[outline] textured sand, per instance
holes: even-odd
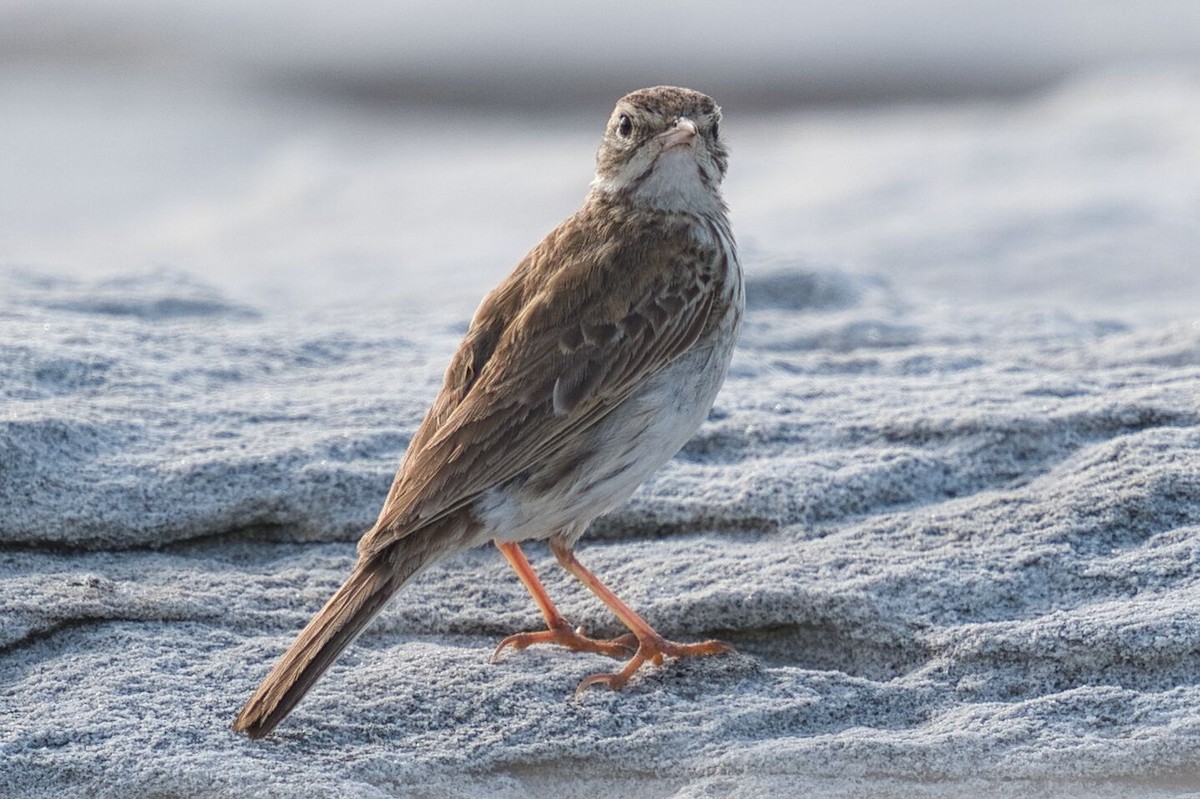
[[[579,679],[613,662],[541,648],[487,661],[500,636],[539,625],[535,608],[494,550],[472,551],[437,565],[404,590],[271,739],[252,743],[228,732],[233,714],[305,620],[341,581],[470,314],[466,307],[281,308],[181,269],[127,270],[112,278],[8,266],[0,274],[0,795],[591,796],[598,790],[647,796],[1184,796],[1200,782],[1200,312],[1194,239],[1200,184],[1177,175],[1197,134],[1196,81],[1167,84],[1185,113],[1152,120],[1074,157],[1126,200],[1106,216],[1058,170],[1007,199],[1077,207],[1076,224],[1036,226],[985,245],[956,198],[994,197],[974,213],[993,220],[1003,202],[987,188],[1007,172],[982,168],[957,174],[957,192],[936,181],[907,188],[921,196],[945,195],[903,226],[895,198],[860,181],[880,220],[912,243],[892,261],[877,237],[837,264],[831,237],[809,251],[821,257],[768,255],[763,235],[790,213],[746,203],[749,315],[729,379],[701,433],[625,508],[596,524],[579,556],[663,632],[680,639],[719,636],[736,644],[738,654],[646,669],[624,693],[571,694]],[[999,153],[1038,159],[1052,131],[1094,131],[1123,118],[1095,100],[1103,79],[1002,112],[1004,123],[1039,135],[1007,137]],[[788,130],[830,154],[856,125],[886,163],[921,116],[911,111],[897,134],[885,112],[874,125],[843,120],[763,123],[747,140],[785,144]],[[613,619],[536,544],[528,551],[568,618],[596,633],[619,633]],[[1182,237],[1136,259],[1113,247],[1115,218],[1145,232],[1177,229]],[[1076,289],[1060,274],[1038,290],[1039,265],[1091,249],[1101,255]],[[1002,263],[986,288],[948,274],[954,257],[928,244],[940,224],[960,247],[964,271]],[[992,125],[960,125],[961,157],[997,154]],[[1171,194],[1130,180],[1131,161],[1175,177]],[[1115,80],[1114,96],[1141,95]]]

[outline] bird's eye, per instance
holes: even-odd
[[[712,127],[712,136],[714,140],[719,139],[719,121],[714,120]]]
[[[623,113],[618,119],[617,132],[622,138],[627,138],[631,135],[633,128],[633,123],[630,117]]]

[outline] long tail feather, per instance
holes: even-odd
[[[284,719],[351,641],[356,637],[402,586],[427,560],[427,551],[410,537],[398,541],[382,552],[360,558],[352,574],[308,624],[242,709],[232,725],[233,729],[255,739],[266,736]]]

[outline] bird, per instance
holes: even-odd
[[[302,631],[237,715],[232,727],[254,739],[271,734],[345,648],[406,583],[430,564],[453,553],[494,542],[542,612],[547,629],[511,635],[500,642],[491,658],[540,643],[627,660],[619,670],[586,677],[576,691],[597,685],[619,691],[646,662],[661,666],[665,658],[717,655],[734,649],[720,640],[680,644],[664,638],[577,559],[573,547],[593,520],[625,503],[639,485],[677,453],[706,419],[728,369],[745,310],[743,275],[721,188],[730,152],[720,131],[721,109],[707,94],[671,85],[633,91],[616,102],[596,155],[595,174],[580,209],[548,234],[481,303],[446,371],[442,387],[410,442],[377,520],[359,541],[354,571]],[[590,638],[562,617],[519,545],[545,539],[558,563],[598,597],[630,632],[609,640]]]

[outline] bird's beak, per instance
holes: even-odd
[[[697,135],[696,124],[686,117],[681,117],[673,128],[658,136],[664,151],[678,145],[690,145]]]

